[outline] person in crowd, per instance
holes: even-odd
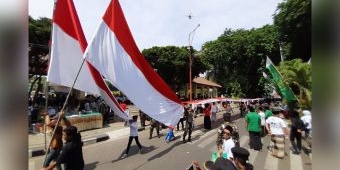
[[[272,153],[273,156],[276,157],[283,159],[285,155],[284,150],[285,152],[285,138],[288,138],[288,130],[287,125],[283,119],[279,117],[279,115],[282,109],[278,107],[274,107],[273,110],[273,116],[270,116],[266,121],[266,128],[268,132],[268,135],[271,136],[271,141],[273,146],[269,146],[268,148]]]
[[[305,126],[304,130],[305,132],[305,137],[306,139],[311,136],[312,122],[311,112],[308,110],[304,110],[302,111],[303,115],[301,118],[301,119],[303,122]]]
[[[231,134],[229,129],[225,128],[223,131],[223,140],[222,151],[221,155],[225,154],[227,155],[227,159],[230,159],[228,158],[233,157],[233,155],[231,151],[231,148],[235,147],[235,143],[233,141],[231,137]]]
[[[264,110],[265,114],[265,118],[268,119],[268,117],[272,116],[273,115],[272,111],[271,111],[269,106],[268,103],[264,103],[263,106],[263,107],[265,111]]]
[[[249,133],[249,142],[250,148],[256,150],[260,151],[262,148],[262,144],[260,135],[261,129],[261,118],[255,111],[255,110],[254,106],[249,106],[249,112],[245,117],[245,126]]]
[[[48,167],[51,163],[52,161],[56,161],[62,149],[63,145],[62,136],[63,131],[63,127],[57,122],[60,115],[60,120],[58,121],[63,121],[66,127],[72,126],[71,125],[71,123],[66,119],[64,111],[60,112],[57,116],[55,116],[51,119],[50,115],[49,115],[48,111],[43,111],[42,115],[44,116],[45,124],[49,129],[49,132],[48,132],[51,136],[51,141],[47,151],[47,154],[43,164],[43,167]],[[62,169],[60,164],[57,164],[55,168],[58,170]]]
[[[295,154],[300,154],[302,148],[301,137],[303,135],[301,135],[303,128],[304,124],[302,120],[300,119],[299,114],[295,109],[293,112],[292,110],[292,114],[290,119],[291,121],[290,135],[290,139],[292,146],[292,153]]]
[[[235,167],[239,170],[252,170],[254,169],[253,165],[247,162],[249,160],[249,156],[250,154],[248,150],[242,147],[235,147],[231,149],[231,151],[233,154],[233,158],[230,159],[234,162]]]
[[[152,118],[151,117],[150,126],[150,132],[149,139],[152,139],[153,130],[156,129],[157,135],[159,139],[160,137],[160,132],[159,134],[160,128],[160,123],[156,120]]]
[[[204,114],[204,127],[205,129],[209,129],[210,131],[211,127],[211,121],[210,117],[211,113],[211,109],[210,109],[211,107],[209,103],[205,103]]]
[[[244,117],[246,111],[246,107],[244,103],[245,102],[240,102],[239,106],[240,112],[241,117]]]
[[[218,111],[218,106],[217,108],[216,102],[213,102],[210,109],[212,110],[210,110],[211,114],[211,121],[214,122],[216,121],[217,117],[217,115],[216,115]]]
[[[220,143],[218,142],[222,141],[223,135],[223,130],[228,126],[232,127],[231,128],[231,135],[232,139],[237,147],[238,145],[239,147],[239,133],[238,128],[235,123],[231,120],[231,113],[229,112],[225,113],[224,112],[223,117],[224,123],[221,125],[219,131],[218,129],[217,141],[215,142]]]
[[[179,131],[179,127],[181,123],[182,130],[184,130],[184,116],[183,114],[180,118],[179,122],[177,124],[177,131]]]
[[[194,112],[192,108],[190,106],[189,110],[185,108],[184,112],[184,116],[185,122],[186,120],[185,127],[183,137],[183,142],[186,142],[186,136],[188,133],[188,142],[191,142],[191,137],[193,126],[194,116]]]
[[[165,142],[168,143],[174,139],[175,137],[173,131],[174,128],[169,126],[168,129],[167,133],[165,137]]]
[[[60,153],[60,154],[56,160],[51,162],[51,163],[48,167],[44,167],[40,169],[43,170],[51,170],[61,165],[62,164],[64,164],[64,169],[67,170],[83,170],[84,168],[84,162],[82,148],[83,145],[81,140],[81,136],[76,127],[74,126],[67,126],[63,131],[63,137],[65,141],[65,144],[62,149]]]
[[[264,110],[262,106],[259,106],[257,109],[258,115],[260,116],[261,120],[261,134],[260,132],[261,137],[264,137],[266,135],[265,128],[265,119],[266,121],[265,116]]]
[[[134,116],[132,116],[132,121],[131,118],[128,122],[128,124],[130,128],[130,134],[128,143],[125,153],[121,158],[123,159],[127,157],[129,152],[130,147],[133,139],[135,139],[135,141],[139,148],[139,152],[142,153],[142,146],[139,141],[138,136],[138,131],[137,122],[138,116],[136,115]]]

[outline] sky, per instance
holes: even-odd
[[[207,42],[216,40],[224,31],[227,27],[233,30],[242,29],[260,28],[265,25],[273,23],[273,15],[277,8],[278,3],[284,0],[119,0],[126,19],[139,50],[150,48],[156,46],[165,46],[172,45],[181,47],[191,45],[197,50],[200,50],[203,44]],[[108,5],[111,0],[73,0],[88,43],[94,34]],[[29,15],[35,19],[42,17],[52,18],[54,0],[29,0]],[[192,41],[189,43],[189,34]],[[188,15],[192,15],[190,20]]]

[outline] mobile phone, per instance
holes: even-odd
[[[187,170],[194,170],[194,164],[192,162],[189,167],[188,166]]]

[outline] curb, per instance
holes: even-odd
[[[95,137],[87,138],[82,140],[83,146],[84,146],[88,145],[93,144],[104,141],[109,139],[109,136],[105,134],[100,134],[102,135],[99,135]],[[28,152],[28,157],[30,158],[38,156],[41,156],[45,154],[45,149],[43,148],[32,148],[34,149],[29,149]]]

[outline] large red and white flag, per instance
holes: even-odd
[[[53,20],[51,55],[47,79],[49,82],[60,85],[71,87],[76,77],[79,70],[80,69],[79,75],[74,86],[76,89],[94,94],[100,95],[103,100],[113,109],[114,113],[126,120],[129,119],[128,115],[123,111],[105,83],[99,72],[89,63],[85,60],[84,66],[81,67],[83,60],[83,54],[87,46],[87,43],[74,5],[73,0],[57,0],[54,11]]]
[[[138,108],[151,117],[163,123],[168,126],[175,126],[184,112],[184,109],[180,101],[176,95],[163,80],[153,69],[144,58],[136,45],[126,21],[118,0],[112,0],[109,5],[95,34],[84,54],[86,59],[93,64],[104,77],[108,79],[134,103]]]

